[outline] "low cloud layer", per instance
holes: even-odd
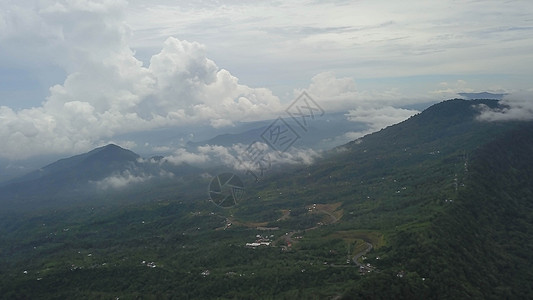
[[[137,175],[133,174],[129,171],[124,171],[124,172],[110,176],[98,181],[92,183],[99,189],[105,190],[110,189],[117,189],[126,187],[132,184],[137,184],[145,182],[153,178],[153,175]]]
[[[255,153],[252,159],[249,145],[238,144],[228,147],[213,145],[203,145],[189,151],[183,148],[176,149],[173,154],[160,158],[138,159],[136,166],[120,172],[116,172],[100,180],[89,182],[92,186],[100,190],[109,190],[126,188],[156,180],[177,178],[186,174],[198,174],[203,177],[209,178],[212,176],[202,172],[201,169],[208,171],[212,168],[224,167],[234,172],[254,174],[259,178],[276,169],[282,168],[287,165],[309,165],[322,155],[311,149],[290,148],[289,151],[283,152],[274,151],[265,143],[258,142],[253,145]],[[198,168],[192,173],[187,173],[189,168],[179,168],[185,166]]]
[[[362,107],[352,110],[346,115],[349,121],[360,122],[367,124],[370,128],[368,130],[361,132],[350,132],[345,135],[353,140],[368,134],[382,129],[388,126],[401,122],[418,113],[420,111],[390,107],[392,106],[386,106],[378,108],[370,107]]]
[[[512,95],[505,95],[500,102],[501,107],[494,109],[492,109],[484,105],[479,106],[480,114],[477,118],[482,121],[533,121],[533,91],[528,91],[526,92],[513,93]]]
[[[274,167],[289,164],[309,165],[321,156],[320,153],[311,149],[292,148],[284,152],[274,151],[265,143],[257,142],[252,145],[236,144],[230,147],[211,145],[199,146],[193,153],[181,148],[177,150],[172,154],[162,159],[161,162],[166,162],[177,165],[186,164],[203,168],[207,167],[224,166],[236,171],[251,171],[259,173],[266,172]],[[253,147],[253,151],[250,151],[251,147]]]

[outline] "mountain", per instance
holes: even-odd
[[[494,93],[486,92],[472,93],[468,93],[464,92],[462,93],[458,93],[458,95],[459,95],[466,98],[467,99],[489,99],[502,100],[504,96],[508,95],[504,93]]]
[[[533,286],[527,281],[533,276],[533,272],[525,266],[533,261],[531,237],[533,209],[532,202],[533,181],[529,180],[532,170],[533,122],[481,122],[476,119],[479,103],[495,108],[499,105],[497,101],[483,100],[451,100],[439,104],[408,120],[349,145],[353,170],[367,168],[366,176],[373,174],[372,170],[381,170],[369,181],[385,177],[386,190],[391,183],[387,176],[393,176],[392,184],[396,184],[398,195],[375,214],[382,220],[373,226],[384,227],[384,219],[395,220],[389,224],[388,247],[373,255],[388,257],[380,262],[381,267],[390,264],[390,274],[373,274],[372,279],[353,289],[349,294],[355,298],[392,298],[411,297],[430,298],[520,299],[531,298]],[[361,166],[360,156],[365,150],[375,152],[367,160],[368,166]],[[381,282],[394,283],[395,287],[384,288]],[[399,273],[405,280],[398,280]]]
[[[240,133],[230,134],[229,133],[225,134],[218,135],[210,139],[203,141],[196,142],[190,141],[186,144],[189,149],[193,149],[199,146],[210,145],[216,145],[228,147],[232,146],[234,144],[250,144],[255,141],[258,140],[262,132],[266,130],[267,126],[251,129]]]
[[[480,299],[523,299],[531,297],[533,286],[527,279],[533,277],[533,271],[527,267],[533,260],[533,233],[533,182],[530,178],[533,171],[533,122],[483,122],[477,120],[479,104],[498,109],[499,103],[495,100],[466,100],[454,99],[437,104],[405,121],[332,150],[326,158],[303,170],[297,170],[283,176],[275,175],[252,189],[262,198],[248,203],[234,214],[244,220],[267,221],[267,225],[303,230],[320,221],[308,214],[281,222],[270,222],[277,211],[312,207],[317,204],[339,205],[335,212],[342,214],[341,220],[323,231],[323,236],[340,236],[344,238],[360,239],[375,246],[366,261],[380,271],[369,273],[345,293],[345,299],[443,299],[475,298]]]
[[[346,117],[346,113],[335,113],[327,113],[322,117],[313,119],[307,131],[303,131],[290,117],[286,117],[286,121],[292,129],[296,131],[300,138],[293,146],[309,148],[316,150],[323,150],[330,149],[332,144],[340,144],[339,141],[344,134],[348,132],[362,132],[368,129],[368,125],[360,122],[349,121]],[[267,129],[275,120],[270,120],[266,121],[256,122],[247,125],[252,128],[233,133],[221,134],[209,139],[200,141],[189,141],[186,146],[193,151],[197,146],[209,145],[216,145],[229,147],[235,144],[243,144],[248,145],[256,141],[264,142],[261,137]]]
[[[42,180],[54,176],[61,180],[67,180],[65,184],[71,183],[72,181],[95,180],[103,178],[113,172],[126,170],[134,165],[139,157],[137,154],[113,144],[97,148],[87,153],[60,160],[10,182],[11,184],[38,180]]]
[[[135,172],[139,165],[137,161],[139,157],[137,154],[113,144],[111,144],[93,150],[87,153],[59,160],[42,168],[29,173],[21,177],[14,179],[3,185],[0,189],[1,194],[0,200],[11,203],[24,202],[34,203],[55,198],[61,198],[64,196],[73,196],[74,192],[86,193],[88,184],[93,181],[97,181],[105,178],[110,175],[128,171]]]
[[[0,200],[4,205],[5,210],[12,208],[30,210],[42,207],[57,207],[67,205],[76,205],[83,201],[94,202],[98,198],[105,198],[103,194],[108,188],[114,188],[126,186],[134,182],[139,189],[144,183],[156,178],[160,178],[162,173],[167,174],[168,178],[195,173],[200,173],[198,169],[186,164],[176,166],[170,163],[162,161],[160,157],[144,160],[136,153],[113,144],[109,144],[86,153],[59,160],[42,168],[10,181],[0,187]]]
[[[57,210],[42,213],[4,215],[0,221],[0,294],[8,298],[143,298],[240,299],[251,298],[278,299],[532,299],[533,223],[533,122],[484,122],[477,119],[480,105],[496,108],[501,104],[495,100],[468,100],[453,99],[434,105],[405,121],[328,151],[313,165],[279,169],[258,182],[245,173],[233,171],[242,181],[246,195],[233,207],[221,209],[207,199],[213,177],[191,175],[192,181],[174,181],[168,185],[149,185],[142,188],[143,203]]]

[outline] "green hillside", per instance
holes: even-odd
[[[77,298],[110,299],[370,299],[533,299],[533,272],[529,266],[533,260],[533,124],[525,122],[481,122],[476,120],[477,105],[498,106],[494,100],[450,100],[433,106],[410,119],[330,151],[310,167],[285,169],[257,182],[245,174],[239,174],[245,183],[246,198],[233,208],[222,209],[207,201],[207,187],[211,178],[189,176],[181,180],[143,187],[124,195],[105,194],[111,198],[120,198],[122,204],[92,204],[37,213],[11,214],[0,217],[0,294],[6,299],[70,299]],[[130,197],[133,204],[124,204],[124,197]]]

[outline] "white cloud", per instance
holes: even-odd
[[[369,130],[362,132],[352,132],[346,133],[346,136],[352,139],[356,139],[365,135],[379,130],[391,125],[401,122],[418,113],[420,111],[390,107],[392,106],[387,106],[383,107],[359,107],[356,109],[348,111],[350,112],[346,115],[349,121],[366,123],[369,127]]]
[[[500,107],[492,109],[485,105],[480,105],[478,108],[481,112],[477,119],[483,121],[533,121],[533,89],[528,91],[523,91],[504,96],[503,100],[499,101]]]
[[[366,131],[351,132],[347,132],[342,136],[348,141],[352,141],[357,139],[363,136],[371,133],[375,131],[376,130],[364,130]]]
[[[330,111],[339,111],[348,107],[353,107],[356,101],[361,99],[357,94],[355,82],[353,78],[344,77],[342,78],[337,78],[333,72],[323,72],[312,77],[311,82],[307,90],[309,94],[316,98],[315,101],[319,102],[322,107],[326,107]],[[295,90],[294,94],[297,96],[303,91],[301,90]]]
[[[324,72],[313,77],[307,90],[318,104],[323,107],[327,107],[331,112],[348,110],[346,116],[349,121],[365,123],[368,127],[366,131],[352,132],[347,132],[340,136],[330,139],[338,144],[352,140],[394,124],[398,123],[406,119],[420,111],[398,108],[395,107],[390,104],[401,104],[402,99],[401,95],[392,91],[383,91],[378,94],[366,91],[361,92],[357,91],[355,82],[353,78],[345,77],[338,78],[333,72]],[[301,92],[301,90],[295,90],[295,94]]]
[[[180,165],[184,163],[194,165],[203,164],[210,160],[210,158],[207,154],[203,153],[192,153],[182,148],[176,150],[173,154],[164,158],[163,160],[176,165]]]
[[[206,57],[204,45],[194,42],[182,41],[171,37],[166,40],[161,51],[153,56],[148,67],[143,66],[128,46],[129,30],[120,20],[120,9],[125,5],[120,1],[108,1],[100,2],[88,1],[61,1],[45,6],[33,13],[45,27],[53,28],[62,50],[55,59],[61,60],[69,74],[63,84],[53,86],[45,102],[39,107],[15,111],[7,107],[0,107],[0,138],[5,141],[0,146],[0,155],[9,158],[23,158],[37,154],[81,152],[118,134],[176,125],[209,123],[214,127],[230,126],[233,122],[254,120],[272,117],[282,108],[278,99],[267,89],[257,89],[239,84],[238,79]]]
[[[124,172],[110,176],[98,181],[92,183],[98,188],[103,190],[108,189],[114,189],[123,188],[128,186],[132,184],[137,184],[145,182],[153,178],[153,175],[135,175],[128,171],[124,171]]]
[[[320,153],[312,149],[293,148],[288,151],[279,153],[279,152],[274,155],[273,164],[285,164],[283,163],[292,164],[309,165],[313,163],[317,158],[321,157]]]
[[[444,100],[458,92],[487,90],[488,82],[507,92],[530,85],[533,55],[530,50],[533,4],[522,1],[499,2],[465,1],[459,4],[448,1],[431,2],[411,1],[394,2],[350,1],[333,2],[301,1],[287,3],[276,1],[253,2],[233,1],[222,4],[215,1],[201,2],[156,0],[151,2],[110,0],[35,0],[21,1],[8,0],[0,2],[0,78],[13,75],[10,68],[24,71],[38,78],[49,76],[51,67],[63,68],[66,78],[54,78],[47,99],[17,106],[27,108],[19,110],[0,105],[0,157],[23,158],[39,154],[83,152],[120,134],[186,124],[205,124],[217,128],[231,126],[237,122],[276,117],[285,107],[270,90],[282,90],[288,102],[294,97],[289,93],[312,77],[309,92],[326,111],[369,109],[422,100]],[[366,88],[374,80],[379,80],[378,91]],[[437,82],[449,82],[432,93],[431,89]],[[252,87],[267,85],[269,89]]]
[[[433,91],[431,91],[431,93],[439,96],[444,99],[447,99],[454,98],[458,97],[458,93],[465,92],[474,92],[474,90],[468,86],[468,83],[464,80],[458,80],[454,82],[440,82],[437,89]]]
[[[344,111],[362,106],[369,107],[379,107],[399,105],[407,103],[412,103],[413,99],[406,99],[406,96],[394,88],[390,88],[378,91],[372,90],[359,90],[353,77],[338,77],[334,72],[322,72],[312,77],[309,86],[305,89],[315,100],[321,106],[328,112],[333,112]],[[297,97],[303,90],[301,89],[294,89],[294,97]]]
[[[171,147],[167,146],[154,146],[150,149],[152,149],[152,151],[160,153],[170,152],[172,149]]]
[[[190,152],[182,148],[178,149],[175,153],[164,158],[163,161],[178,165],[186,163],[199,167],[220,166],[224,166],[233,170],[245,172],[249,170],[256,172],[261,172],[261,167],[265,172],[274,167],[284,166],[284,164],[303,165],[309,165],[322,155],[318,152],[311,149],[290,148],[287,152],[274,151],[266,143],[257,142],[253,144],[253,151],[249,151],[251,145],[235,144],[231,147],[227,147],[216,145],[206,145],[197,147],[195,152]]]

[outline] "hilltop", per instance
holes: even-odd
[[[137,154],[114,144],[110,144],[105,146],[99,147],[85,153],[62,159],[6,183],[0,186],[0,201],[3,205],[5,211],[16,210],[30,211],[45,208],[56,208],[66,206],[75,206],[84,203],[97,203],[104,198],[115,197],[120,198],[129,197],[130,192],[118,190],[108,188],[126,187],[131,183],[143,184],[150,183],[150,179],[157,177],[162,171],[172,175],[184,175],[192,173],[198,173],[197,169],[186,164],[175,166],[166,162],[162,162],[160,157],[153,157],[149,159],[143,159]],[[114,193],[110,196],[102,193]],[[121,192],[128,196],[120,196]],[[112,199],[107,199],[112,203]]]

